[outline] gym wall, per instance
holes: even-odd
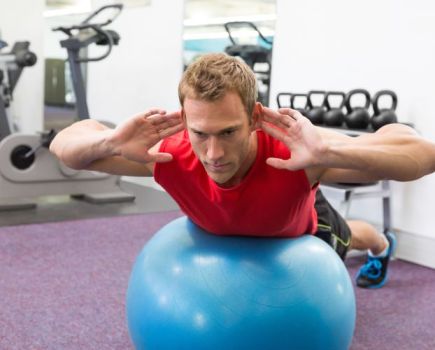
[[[119,46],[113,48],[111,55],[105,60],[95,63],[88,63],[87,93],[90,112],[93,117],[118,123],[131,115],[156,106],[171,110],[178,109],[177,85],[182,73],[182,59],[183,1],[160,0],[151,2],[150,6],[125,8],[111,27],[119,32],[121,39]],[[44,18],[45,0],[36,0],[23,7],[22,1],[8,3],[6,11],[0,11],[0,24],[1,37],[11,45],[16,40],[27,40],[31,42],[31,47],[38,57],[38,64],[26,70],[20,79],[16,90],[14,107],[25,132],[41,131],[43,127],[44,57],[59,58],[66,58],[66,53],[58,41],[65,37],[60,33],[54,33],[50,30],[58,25],[76,23],[83,15],[62,16],[62,18]],[[105,4],[104,0],[94,1],[94,8]],[[91,50],[90,55],[96,54]]]
[[[43,46],[43,18],[42,14],[45,7],[45,0],[22,1],[3,1],[0,5],[0,30],[1,38],[6,41],[9,45],[4,51],[8,51],[16,41],[30,41],[31,45],[31,50],[38,56],[38,61],[35,66],[25,70],[20,79],[14,92],[13,114],[16,115],[18,123],[23,132],[30,133],[42,130],[43,124],[43,95],[44,87],[43,83],[44,71]]]
[[[424,137],[435,140],[435,126],[432,106],[435,93],[435,21],[435,3],[428,1],[411,2],[403,0],[397,1],[376,1],[314,0],[303,2],[277,0],[277,21],[273,52],[271,91],[271,105],[276,107],[275,98],[277,93],[282,91],[305,92],[314,89],[347,91],[354,88],[366,88],[372,93],[385,88],[392,89],[399,95],[398,112],[399,121],[414,123]],[[435,175],[410,183],[393,183],[393,226],[401,232],[400,238],[408,243],[399,245],[405,249],[398,253],[411,260],[435,267],[435,259],[432,253],[435,246],[435,234],[431,220],[435,203]],[[381,210],[379,200],[365,200],[359,204],[355,202],[353,213],[379,222]]]
[[[183,67],[182,56],[183,1],[159,0],[151,2],[150,6],[125,8],[112,27],[119,32],[121,39],[119,46],[113,48],[112,54],[106,59],[95,64],[89,64],[88,71],[88,101],[90,110],[94,118],[107,120],[117,123],[132,115],[152,107],[160,107],[171,111],[179,108],[177,90]],[[91,49],[89,55],[94,55]]]

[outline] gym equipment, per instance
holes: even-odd
[[[302,115],[307,116],[307,102],[308,96],[307,94],[299,93],[294,93],[291,95],[290,102],[290,108],[294,109],[300,112]],[[298,99],[300,101],[304,101],[303,106],[302,108],[301,103],[302,102],[297,102],[296,99]]]
[[[377,130],[381,127],[388,124],[395,123],[398,121],[397,115],[396,115],[395,111],[397,107],[398,98],[395,92],[390,90],[381,90],[376,93],[373,97],[372,102],[374,113],[370,121],[373,129]],[[379,109],[379,99],[384,96],[391,96],[391,105],[389,108],[385,108]]]
[[[80,24],[66,27],[62,26],[53,28],[53,31],[60,31],[66,34],[68,38],[60,42],[61,46],[67,50],[69,63],[78,113],[78,117],[80,120],[89,118],[89,113],[87,103],[84,81],[81,68],[81,63],[96,62],[104,59],[109,56],[114,45],[118,45],[120,38],[119,34],[113,30],[103,29],[106,26],[114,21],[119,15],[123,8],[122,3],[103,6],[92,13],[84,20]],[[92,44],[107,47],[106,51],[99,56],[86,58],[80,57],[80,50],[87,47]],[[116,11],[114,15],[102,23],[93,23],[92,20],[102,13],[113,9]]]
[[[318,238],[308,235],[293,239],[282,239],[216,236],[202,230],[184,216],[171,222],[156,233],[145,246],[136,260],[129,281],[126,304],[129,331],[136,349],[268,349],[272,347],[283,349],[349,349],[355,325],[355,299],[351,281],[343,263],[331,247]]]
[[[30,43],[26,41],[16,42],[8,53],[0,53],[0,141],[13,132],[18,131],[18,127],[14,123],[11,116],[8,113],[10,105],[13,99],[13,92],[24,68],[32,66],[36,63],[37,59],[35,54],[29,50]],[[5,41],[0,41],[0,49],[2,49],[8,45]]]
[[[294,109],[298,111],[303,115],[306,116],[307,96],[307,94],[299,93],[282,92],[277,94],[276,99],[277,104],[278,108],[289,108]],[[301,100],[303,101],[302,106],[301,104]]]
[[[326,193],[328,192],[339,194],[341,198],[338,208],[338,210],[344,219],[350,219],[349,214],[351,206],[353,200],[372,198],[377,198],[382,200],[382,232],[386,232],[391,230],[392,226],[391,199],[391,192],[392,192],[389,180],[380,180],[382,181],[371,183],[356,183],[352,184],[340,183],[330,183],[321,185],[322,190]]]
[[[314,124],[319,125],[323,124],[324,120],[324,116],[326,111],[325,107],[325,103],[326,91],[313,90],[309,91],[307,96],[306,117]],[[314,95],[318,95],[322,96],[321,104],[314,104],[313,99]]]
[[[290,108],[291,106],[291,99],[292,93],[284,92],[280,92],[282,93],[278,93],[276,97],[276,101],[278,108]]]
[[[245,21],[233,21],[224,24],[225,29],[232,44],[225,48],[225,53],[231,56],[237,56],[241,58],[249,65],[256,75],[259,86],[259,101],[267,107],[269,104],[269,97],[272,55],[272,48],[273,42],[264,36],[254,23]],[[241,44],[239,40],[236,40],[235,32],[238,30],[247,30],[253,31],[256,35],[257,44]]]
[[[101,203],[127,201],[132,201],[134,196],[121,191],[119,185],[120,177],[91,171],[78,171],[67,167],[60,162],[47,150],[55,134],[53,130],[39,135],[29,135],[11,132],[6,126],[5,118],[9,104],[12,89],[8,86],[9,95],[0,94],[0,114],[2,138],[0,144],[0,210],[9,210],[35,208],[36,204],[25,198],[50,195],[71,195],[76,198],[82,198],[94,203]],[[76,26],[54,28],[68,34],[68,39],[62,41],[61,45],[68,50],[68,55],[80,119],[89,117],[83,80],[79,63],[100,60],[108,56],[113,46],[119,41],[119,37],[115,32],[107,30],[103,27],[112,22],[122,9],[122,5],[115,4],[102,7],[91,14],[80,24]],[[9,80],[9,86],[15,86],[25,62],[30,63],[36,60],[36,56],[29,51],[28,44],[19,46],[21,50],[14,51],[0,59],[8,64],[2,76],[15,77]],[[78,54],[79,50],[93,44],[109,46],[104,55],[93,58],[80,58]],[[91,23],[96,15],[109,9],[116,9],[116,14],[112,18],[102,23]],[[8,85],[2,84],[2,90]]]
[[[347,114],[344,119],[345,123],[349,129],[366,129],[369,125],[370,119],[370,115],[368,110],[370,106],[371,100],[370,95],[368,91],[364,89],[355,89],[348,92],[345,99],[345,105],[347,110]],[[365,98],[365,102],[364,106],[352,106],[351,101],[352,97],[356,95],[361,95]]]
[[[343,111],[344,104],[345,100],[345,92],[331,91],[326,93],[325,98],[325,103],[326,111],[323,117],[323,121],[326,126],[337,127],[341,127],[344,121],[345,115]],[[335,108],[331,104],[331,96],[337,96],[341,99],[339,104]]]

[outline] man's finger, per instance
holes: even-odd
[[[287,115],[293,119],[294,120],[298,120],[302,115],[301,113],[296,110],[289,108],[280,108],[278,111],[279,113]]]
[[[180,124],[182,123],[182,119],[174,115],[173,116],[161,115],[154,115],[147,118],[147,120],[154,126],[162,128],[166,125],[169,126]]]
[[[181,111],[173,111],[175,112],[166,113],[166,116],[169,118],[173,118],[171,117],[177,118],[181,118],[182,116],[182,115]]]
[[[140,115],[143,116],[141,117],[147,118],[154,115],[162,115],[166,114],[166,111],[162,109],[158,108],[152,108],[146,112]]]
[[[263,119],[263,121],[270,123],[281,129],[286,129],[290,128],[290,123],[288,122],[284,122],[280,119],[274,117],[264,116]]]
[[[185,127],[185,125],[183,124],[178,124],[171,126],[167,127],[164,129],[159,130],[159,135],[161,139],[163,139],[170,136],[175,134],[178,132],[182,131]]]
[[[283,111],[281,112],[274,111],[269,109],[266,114],[265,112],[263,115],[263,119],[267,121],[276,125],[281,128],[290,128],[295,121],[297,119],[295,119],[289,115],[290,114],[286,112],[286,109],[280,109]]]
[[[288,161],[282,159],[276,158],[268,158],[267,160],[266,158],[266,163],[271,166],[277,169],[284,169],[288,170]]]
[[[173,156],[169,153],[163,153],[159,152],[154,154],[149,154],[149,161],[159,163],[163,163],[171,161],[173,158]]]
[[[288,135],[282,130],[278,128],[272,126],[267,123],[262,121],[262,122],[259,123],[261,128],[267,133],[271,136],[283,142],[285,141],[285,139]]]

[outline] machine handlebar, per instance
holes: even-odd
[[[90,28],[96,30],[96,27],[100,29],[108,25],[114,21],[119,15],[123,8],[123,4],[112,4],[103,6],[96,10],[92,13],[84,20],[80,24],[76,25],[68,26],[62,26],[56,27],[51,30],[56,31],[61,31],[69,36],[73,36],[72,31],[77,30],[81,31],[82,30]],[[108,9],[114,9],[118,10],[112,17],[105,21],[101,23],[91,23],[91,20],[104,11]]]
[[[107,50],[101,55],[96,57],[76,58],[75,61],[79,63],[95,61],[99,61],[109,56],[112,50],[113,46],[118,44],[120,37],[115,31],[102,28],[113,22],[119,15],[123,8],[123,4],[112,4],[103,6],[93,12],[78,25],[56,27],[51,30],[56,31],[60,31],[66,34],[69,37],[64,42],[70,41],[75,43],[73,44],[68,44],[70,47],[79,48],[87,46],[91,43],[107,46]],[[113,9],[117,10],[115,14],[105,21],[100,23],[92,23],[92,21],[97,15],[109,9]],[[88,29],[91,29],[90,33],[83,35]],[[78,33],[73,33],[74,31],[78,31]]]

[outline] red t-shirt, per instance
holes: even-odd
[[[233,235],[279,237],[295,237],[307,233],[314,233],[317,228],[317,214],[314,207],[316,189],[312,189],[303,170],[295,171],[279,170],[266,164],[266,158],[273,157],[288,159],[290,155],[288,148],[282,143],[260,130],[257,131],[258,146],[256,158],[251,168],[240,184],[230,188],[222,188],[208,176],[203,166],[194,153],[186,129],[164,140],[160,148],[160,152],[167,152],[172,154],[174,158],[170,163],[156,163],[154,170],[155,179],[173,198],[178,204],[184,213],[195,223],[206,231],[220,235]]]

